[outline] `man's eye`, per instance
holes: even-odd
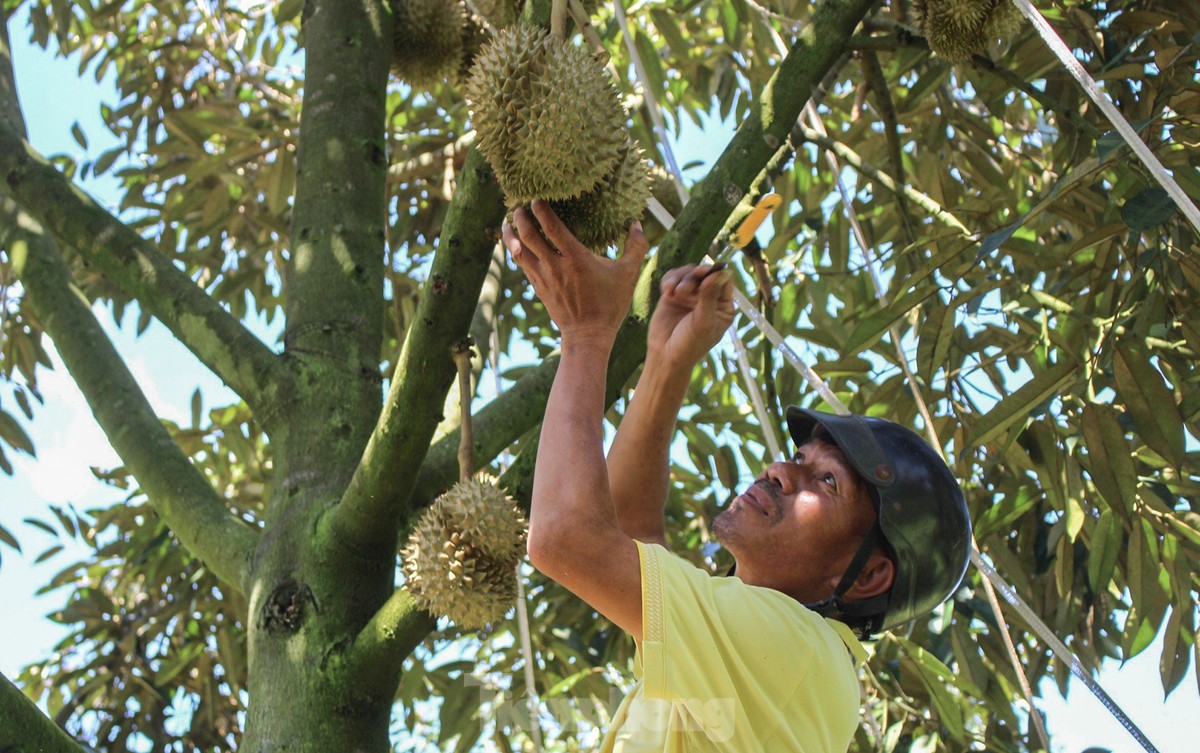
[[[804,458],[803,453],[797,452],[792,458],[792,462],[798,464],[803,462]]]
[[[832,473],[828,473],[824,476],[823,480],[827,483],[835,488],[837,487],[837,481],[836,476]]]

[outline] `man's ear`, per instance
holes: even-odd
[[[843,596],[844,601],[861,601],[885,593],[891,588],[895,579],[895,564],[881,550],[876,549],[871,555],[854,583]]]

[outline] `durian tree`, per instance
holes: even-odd
[[[274,751],[527,749],[538,732],[547,750],[587,750],[632,671],[631,641],[572,597],[524,567],[541,714],[531,724],[517,620],[512,611],[476,631],[419,607],[399,554],[414,527],[434,538],[448,523],[419,527],[422,513],[458,480],[463,413],[452,350],[474,343],[473,384],[503,383],[468,400],[470,472],[489,472],[522,505],[530,482],[537,428],[556,364],[554,334],[541,306],[496,245],[508,204],[465,97],[472,68],[500,33],[527,23],[607,63],[623,131],[559,144],[565,172],[594,168],[597,148],[626,143],[663,167],[656,109],[676,138],[696,138],[700,124],[726,121],[738,129],[706,173],[685,166],[686,207],[668,184],[654,194],[678,218],[659,239],[610,367],[611,423],[616,424],[644,351],[644,326],[661,272],[715,251],[730,263],[764,315],[852,409],[933,430],[965,485],[980,550],[1091,670],[1142,652],[1161,634],[1163,692],[1194,683],[1200,534],[1196,441],[1200,434],[1200,245],[1192,228],[1038,38],[1002,0],[654,0],[578,4],[565,25],[548,0],[300,0],[184,3],[4,0],[0,12],[0,248],[3,318],[0,458],[34,450],[23,428],[36,420],[49,339],[123,462],[101,472],[118,501],[103,510],[52,506],[38,524],[87,548],[47,585],[63,602],[52,618],[69,630],[53,655],[0,682],[0,749]],[[1069,670],[1012,614],[996,615],[975,572],[935,617],[879,639],[863,676],[865,707],[854,750],[1041,750],[1002,634],[1006,624],[1030,683],[1052,675],[1065,689]],[[1190,0],[1040,2],[1043,13],[1189,194],[1200,197],[1200,9]],[[709,519],[768,460],[763,431],[728,348],[698,367],[674,457],[668,529],[675,549],[717,573],[728,564],[710,537]],[[117,89],[101,114],[121,145],[100,155],[40,155],[30,147],[14,82],[8,39],[19,35],[79,62],[82,75],[109,76]],[[138,329],[157,319],[240,398],[194,415],[190,428],[160,421],[98,324],[104,315]],[[822,402],[745,319],[737,320],[769,408]],[[758,242],[736,253],[724,249],[729,232],[767,190],[784,200]],[[124,193],[116,207],[101,206],[73,185],[77,177],[115,172]],[[278,342],[262,342],[245,324],[258,315],[282,323]],[[2,546],[18,547],[24,529],[0,526]]]

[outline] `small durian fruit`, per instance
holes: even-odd
[[[682,210],[683,205],[673,179],[667,171],[658,165],[650,167],[649,176],[650,192],[653,197],[658,200],[672,217],[677,217]],[[650,213],[644,227],[645,234],[651,246],[657,245],[668,230],[654,215]]]
[[[594,251],[599,251],[623,240],[630,222],[641,218],[650,192],[649,163],[643,156],[640,148],[627,141],[616,169],[594,189],[577,198],[548,203],[581,243]]]
[[[1011,0],[916,0],[913,6],[917,22],[933,51],[951,62],[965,62],[984,50],[989,42],[1015,33],[1020,27],[1023,17]]]
[[[477,629],[501,619],[517,598],[516,567],[524,547],[526,524],[512,500],[492,484],[472,480],[458,484],[436,500],[420,518],[402,552],[407,588],[419,606],[429,612],[447,617],[464,629]]]
[[[478,54],[489,39],[489,35],[480,17],[469,12],[464,15],[464,25],[462,35],[462,50],[459,68],[455,77],[456,82],[461,82],[466,80]]]
[[[520,24],[498,32],[479,54],[464,89],[477,135],[477,145],[495,172],[510,205],[526,204],[535,199],[558,200],[577,198],[599,184],[615,168],[626,138],[626,117],[617,90],[607,72],[585,49],[555,40],[542,29]]]
[[[414,88],[428,88],[448,80],[453,80],[459,73],[464,56],[464,29],[467,23],[465,7],[460,0],[391,0],[393,15],[393,56],[391,70],[399,78]]]
[[[505,28],[516,23],[521,13],[524,0],[470,0],[476,11],[496,30]],[[600,0],[583,0],[582,5],[589,15],[594,14]]]
[[[516,22],[521,10],[522,0],[471,0],[472,4],[477,12],[494,28],[498,30],[509,26]]]

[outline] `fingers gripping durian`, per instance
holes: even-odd
[[[913,5],[918,25],[922,30],[932,50],[951,62],[965,62],[984,50],[989,42],[1012,35],[1020,28],[1023,17],[1011,0],[916,0]]]
[[[400,79],[417,88],[427,88],[458,75],[462,67],[465,53],[465,39],[469,20],[461,0],[391,0],[393,15],[393,51],[392,70]]]
[[[513,502],[503,491],[491,483],[473,479],[458,483],[435,501],[422,516],[402,552],[407,587],[417,604],[431,613],[445,616],[463,628],[476,629],[501,619],[517,597],[516,566],[524,549],[526,523]]]

